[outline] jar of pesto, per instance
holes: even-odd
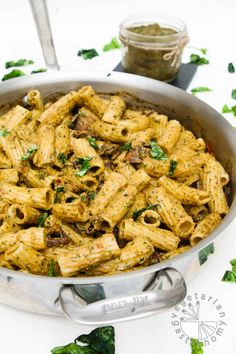
[[[138,15],[134,15],[127,18],[120,24],[120,30],[119,35],[122,47],[122,64],[124,71],[131,73],[149,77],[163,81],[170,82],[176,78],[180,67],[183,50],[189,39],[186,26],[182,20],[172,17],[164,15],[146,14],[142,14]]]

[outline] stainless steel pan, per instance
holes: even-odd
[[[212,146],[215,154],[222,163],[231,176],[230,197],[231,207],[228,215],[211,235],[185,253],[166,261],[140,270],[112,276],[65,278],[52,278],[27,274],[2,268],[0,270],[0,302],[22,309],[40,313],[64,315],[80,323],[97,324],[119,321],[146,316],[168,308],[175,305],[185,297],[187,284],[200,270],[202,261],[200,255],[211,243],[211,251],[214,246],[217,253],[218,241],[225,236],[227,226],[231,223],[236,213],[235,199],[236,177],[236,156],[235,131],[219,113],[197,98],[167,84],[129,74],[113,73],[109,75],[98,74],[62,73],[53,73],[41,74],[10,80],[0,86],[0,105],[15,101],[24,96],[27,91],[33,88],[38,88],[45,97],[54,92],[66,92],[87,84],[91,85],[100,92],[113,92],[121,88],[144,100],[154,103],[171,118],[177,119],[187,128],[193,131],[196,135],[204,137]]]

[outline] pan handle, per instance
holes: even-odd
[[[174,306],[184,299],[186,292],[186,284],[181,274],[175,268],[166,268],[155,273],[151,281],[148,285],[142,292],[135,294],[126,296],[111,298],[105,298],[105,292],[102,300],[95,301],[91,303],[87,303],[82,296],[78,295],[77,286],[69,285],[63,285],[60,290],[59,299],[59,304],[62,311],[66,317],[80,324],[97,325],[125,321],[139,318],[154,314],[160,311]],[[94,284],[90,287],[99,287],[103,289],[102,285]]]
[[[41,44],[42,51],[44,56],[46,66],[48,70],[60,70],[59,65],[57,59],[51,28],[48,13],[47,7],[46,0],[29,0],[32,12],[37,30],[39,39]]]

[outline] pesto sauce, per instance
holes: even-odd
[[[175,34],[178,32],[170,28],[162,27],[159,24],[155,23],[153,24],[137,26],[129,27],[128,26],[127,30],[133,33],[149,36],[166,36],[170,35]]]

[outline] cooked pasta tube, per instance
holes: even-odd
[[[92,242],[93,239],[89,237],[86,237],[82,236],[71,228],[70,226],[63,223],[61,223],[61,228],[64,233],[73,241],[75,245],[80,246],[86,245],[87,244],[91,242]]]
[[[99,97],[91,86],[83,86],[79,91],[79,95],[83,103],[94,113],[99,117],[102,118],[103,115],[108,107],[108,105],[109,103],[105,100]]]
[[[100,214],[113,199],[116,194],[126,183],[126,178],[122,175],[120,173],[112,172],[109,176],[105,181],[102,187],[95,197],[95,198],[91,203],[89,209],[89,214],[94,216]]]
[[[0,235],[6,233],[11,232],[15,232],[20,230],[22,228],[19,225],[14,223],[10,218],[5,215],[5,218],[0,221]]]
[[[3,200],[7,201],[10,203],[23,204],[28,205],[32,207],[44,209],[50,209],[54,198],[54,194],[52,190],[48,188],[26,188],[13,185],[5,183],[0,183],[0,194]]]
[[[158,143],[167,153],[171,153],[173,149],[179,138],[181,131],[181,126],[179,122],[175,120],[172,120],[168,122],[166,127],[159,139],[158,138]]]
[[[64,168],[62,177],[63,177],[67,187],[68,191],[76,192],[81,189],[83,190],[94,191],[97,189],[98,185],[98,180],[94,177],[91,176],[87,174],[81,177],[76,175],[76,171],[72,168],[68,167],[69,168]]]
[[[16,204],[12,204],[8,209],[7,214],[13,221],[15,223],[20,225],[21,224],[26,224],[30,225],[35,224],[37,220],[41,213],[36,209],[26,205]]]
[[[46,246],[45,229],[43,228],[32,227],[27,229],[14,232],[10,232],[0,235],[0,252],[4,252],[5,251],[16,243],[19,242],[23,242],[36,250],[41,250],[46,248]]]
[[[70,223],[77,222],[83,220],[83,214],[85,210],[85,204],[80,201],[74,201],[76,202],[68,203],[58,203],[53,206],[52,211],[53,215],[62,220]]]
[[[26,186],[31,187],[39,188],[44,187],[49,187],[45,181],[45,178],[48,172],[40,170],[42,171],[35,170],[31,168],[28,166],[22,166],[22,167],[18,169],[21,175],[23,176]]]
[[[29,117],[31,113],[30,112],[30,111],[18,105],[17,105],[8,112],[6,114],[5,125],[5,129],[8,131],[10,131],[14,129],[18,126],[24,123]]]
[[[43,124],[38,128],[37,135],[37,143],[38,149],[35,154],[33,160],[33,162],[36,166],[41,167],[49,165],[54,163],[55,161],[55,128],[51,125],[47,124]],[[44,138],[47,137],[46,139]]]
[[[18,172],[17,169],[1,169],[0,172],[0,181],[3,181],[7,183],[13,184],[17,184],[19,180]]]
[[[127,219],[122,221],[119,228],[120,232],[119,237],[127,240],[131,240],[135,239],[138,235],[142,235],[143,237],[147,238],[150,243],[155,247],[165,251],[176,249],[180,240],[174,233],[168,230],[158,228],[151,226],[144,225],[131,219]]]
[[[87,139],[82,138],[76,139],[72,137],[71,142],[72,148],[77,158],[86,158],[88,157],[92,159],[89,161],[90,165],[89,172],[93,177],[102,173],[104,169],[104,163],[102,159],[96,151],[90,144]]]
[[[174,257],[185,252],[191,248],[190,245],[186,245],[188,246],[183,246],[171,251],[166,252],[165,254],[161,255],[160,260],[160,261],[164,261],[166,260]]]
[[[71,92],[67,94],[62,97],[57,101],[49,106],[42,114],[39,119],[39,121],[43,124],[48,124],[56,126],[60,124],[61,124],[62,121],[65,115],[71,111],[76,105],[81,105],[81,100],[78,92],[76,91],[71,91]]]
[[[5,153],[7,157],[11,162],[12,166],[16,168],[20,166],[22,163],[22,157],[24,153],[21,143],[18,137],[14,131],[10,132],[6,137],[0,137],[0,145],[2,149]]]
[[[141,209],[146,208],[148,204],[144,194],[142,192],[138,192],[136,196],[135,197],[134,201],[128,210],[124,217],[126,219],[133,218],[133,216],[134,212]]]
[[[42,98],[39,90],[33,89],[34,90],[30,90],[27,95],[28,104],[39,111],[40,112],[42,112],[44,110],[44,106]]]
[[[2,169],[7,168],[7,169],[9,168],[10,169],[12,167],[12,163],[10,159],[4,154],[4,152],[0,150],[0,165]]]
[[[150,182],[151,178],[143,169],[140,169],[135,172],[135,173],[131,175],[128,181],[128,184],[137,188],[138,191],[140,191]]]
[[[142,145],[147,144],[155,137],[155,130],[151,128],[148,128],[142,131],[140,131],[134,132],[129,134],[129,141],[133,142],[132,143],[133,148],[134,147]]]
[[[196,170],[195,173],[193,170],[191,173],[184,175],[176,177],[176,181],[180,183],[182,183],[188,186],[190,186],[194,183],[200,180],[200,171]]]
[[[118,122],[117,123],[117,128],[123,135],[123,133],[126,129],[128,133],[135,133],[143,130],[149,127],[149,118],[143,115],[142,120],[138,119],[131,119],[121,120]]]
[[[170,161],[169,159],[165,160],[156,160],[148,157],[143,160],[144,171],[145,170],[150,176],[155,177],[159,177],[164,174],[165,175],[167,175],[169,173],[170,167]]]
[[[148,115],[148,116],[150,120],[150,125],[155,131],[155,136],[158,140],[162,134],[163,135],[164,130],[166,127],[168,122],[168,118],[166,115],[158,114],[157,112],[153,111],[145,111],[146,115]]]
[[[120,222],[134,201],[136,195],[137,195],[138,191],[136,187],[131,185],[127,185],[129,186],[124,187],[119,191],[116,193],[114,197],[104,210],[102,212],[100,215],[101,225],[100,223],[100,228],[105,231],[112,231],[116,224]]]
[[[116,239],[113,234],[106,234],[94,240],[92,244],[80,247],[78,247],[73,251],[63,256],[58,257],[58,262],[61,272],[64,277],[72,276],[76,275],[80,271],[86,269],[99,263],[111,259],[120,255],[120,249],[117,244]]]
[[[161,220],[160,216],[157,211],[153,210],[145,210],[140,216],[137,220],[138,221],[142,224],[147,226],[150,225],[154,227],[156,227],[160,226],[161,222]]]
[[[121,142],[127,142],[130,140],[129,137],[129,133],[127,128],[125,127],[121,129],[118,125],[114,125],[100,121],[95,121],[93,124],[93,128],[96,133],[100,138],[106,140],[104,141]]]
[[[127,178],[129,178],[132,174],[136,172],[135,168],[129,163],[127,162],[119,162],[117,165],[116,170],[117,172]]]
[[[180,156],[173,155],[169,156],[177,160],[177,165],[175,170],[173,176],[179,178],[180,176],[183,178],[190,175],[190,174],[195,173],[200,170],[200,168],[204,165],[206,158],[206,154],[204,153],[198,153],[197,155],[193,157],[185,156],[180,157]]]
[[[171,194],[181,202],[181,203],[186,204],[197,205],[206,204],[211,198],[211,196],[209,192],[187,186],[182,183],[177,182],[165,176],[161,176],[158,181],[160,186],[162,186],[167,192]]]
[[[182,206],[179,200],[172,195],[166,192],[166,190],[162,187],[154,189],[148,194],[148,201],[152,204],[157,205],[157,209],[160,216],[163,222],[178,236],[182,238],[188,238],[192,233],[194,229],[194,223],[192,217],[188,215]]]
[[[198,223],[193,233],[190,238],[190,242],[191,246],[194,246],[195,245],[203,239],[207,237],[218,225],[221,221],[221,219],[220,215],[216,213],[213,213],[208,215]]]
[[[58,257],[63,256],[70,253],[72,251],[76,249],[78,247],[74,244],[70,243],[71,244],[64,245],[62,248],[61,246],[57,247],[50,247],[45,249],[41,251],[42,255],[48,260],[52,260],[52,259],[56,262],[58,261]]]
[[[102,117],[102,120],[107,123],[115,124],[119,123],[118,122],[121,118],[124,112],[126,105],[124,100],[119,96],[112,96],[110,100],[110,102],[107,108]]]
[[[48,264],[46,258],[40,253],[36,251],[31,247],[21,242],[19,242],[10,248],[5,252],[5,256],[6,260],[12,263],[18,267],[23,270],[29,271],[30,273],[37,274],[46,274],[48,269]]]
[[[2,267],[10,269],[14,269],[14,268],[11,262],[7,261],[5,258],[5,254],[3,253],[1,254],[0,255],[0,267]]]
[[[62,168],[64,165],[67,158],[67,156],[70,151],[70,130],[67,126],[63,124],[64,125],[61,124],[56,128],[55,133],[55,165]]]
[[[5,201],[0,201],[0,220],[2,220],[5,216],[9,207],[9,203]]]
[[[144,237],[139,235],[132,241],[131,241],[123,248],[121,250],[120,256],[116,258],[102,263],[98,265],[91,269],[88,273],[89,275],[112,274],[124,271],[132,268],[137,265],[141,264],[147,260],[151,255],[154,251],[152,244]]]
[[[205,216],[209,214],[209,212],[205,205],[194,205],[193,206],[189,206],[189,208],[187,210],[188,214],[191,215],[194,221],[194,222],[198,222],[202,220]]]

